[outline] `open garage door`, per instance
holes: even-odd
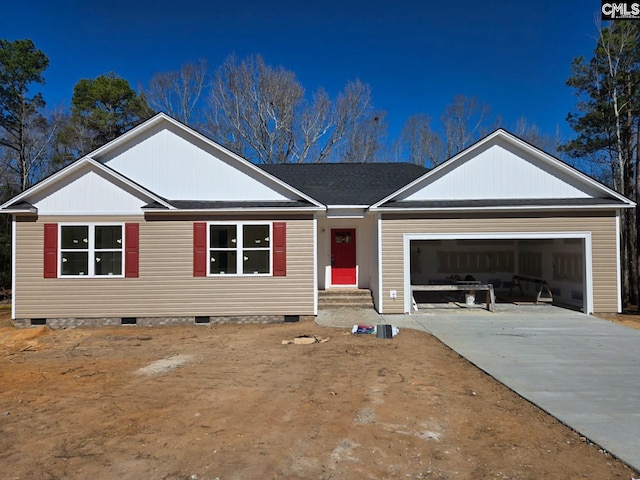
[[[485,284],[492,284],[498,302],[523,303],[544,302],[592,313],[591,284],[591,250],[589,234],[537,234],[425,235],[405,235],[405,296],[407,300],[406,311],[413,309],[411,285],[435,285],[458,281],[473,280]],[[463,293],[441,293],[426,291],[416,293],[416,304],[456,301],[465,301]]]

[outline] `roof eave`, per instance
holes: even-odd
[[[365,209],[369,208],[370,204],[354,205],[349,204],[347,205],[338,205],[330,204],[326,206],[328,207],[326,208],[337,209]]]
[[[561,206],[557,205],[545,206],[540,205],[524,206],[510,206],[498,207],[494,206],[488,207],[435,207],[431,208],[427,207],[372,207],[369,211],[386,213],[393,212],[397,213],[410,212],[441,213],[455,212],[460,213],[471,212],[479,212],[532,211],[549,211],[580,210],[614,210],[634,208],[635,204],[631,205],[627,204],[612,205],[608,204],[600,205],[575,205]]]
[[[32,208],[24,209],[11,209],[13,208],[0,209],[0,213],[5,214],[27,215],[31,216],[32,215],[37,215],[38,211],[36,207],[30,207]]]
[[[192,209],[146,209],[142,208],[145,215],[164,214],[178,215],[189,214],[230,213],[286,213],[309,212],[313,212],[324,211],[324,208],[316,207],[267,207],[263,208],[257,207],[229,207],[227,208],[214,208]]]

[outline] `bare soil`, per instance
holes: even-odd
[[[143,328],[136,327],[54,330],[42,327],[20,331],[8,326],[6,311],[0,333],[0,479],[278,479],[378,479],[401,478],[426,479],[630,479],[638,474],[489,377],[426,333],[403,329],[394,339],[380,339],[370,335],[352,335],[343,330],[323,328],[309,322],[269,325],[235,325]],[[303,334],[329,340],[309,345],[281,344]]]
[[[640,315],[636,314],[619,314],[613,313],[611,314],[604,313],[600,314],[597,314],[598,317],[606,320],[624,325],[631,328],[640,329]]]

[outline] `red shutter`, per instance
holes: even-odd
[[[139,223],[125,223],[125,277],[130,278],[139,278]]]
[[[193,273],[194,277],[203,277],[207,275],[207,264],[206,266],[207,258],[207,224],[203,222],[194,222],[193,249]]]
[[[273,222],[273,276],[286,276],[286,222]]]
[[[58,254],[58,223],[48,223],[44,225],[44,257],[43,274],[44,278],[57,278]]]

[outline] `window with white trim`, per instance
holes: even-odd
[[[123,277],[123,263],[124,259],[123,250],[123,224],[60,224],[59,240],[60,276],[82,276],[95,277],[110,276]]]
[[[209,275],[271,275],[271,223],[210,223],[208,230]]]

